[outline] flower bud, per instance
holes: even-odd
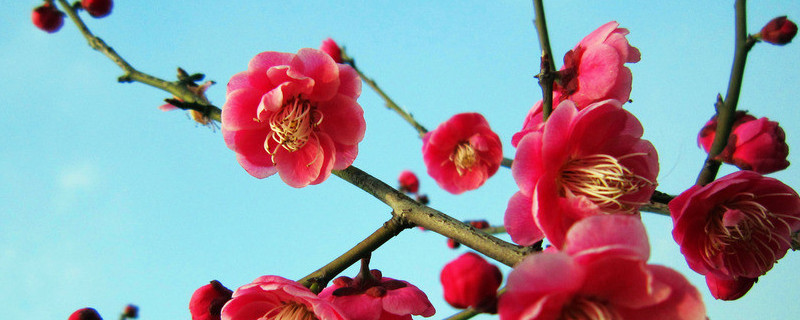
[[[342,63],[343,61],[340,48],[336,42],[332,38],[327,38],[321,43],[320,50],[326,53],[331,56],[336,63]]]
[[[138,313],[139,309],[136,305],[130,304],[128,304],[123,310],[122,316],[125,318],[129,318],[133,319],[138,318]]]
[[[40,29],[49,33],[53,33],[59,30],[63,26],[64,20],[64,13],[58,10],[52,3],[46,2],[46,3],[34,9],[32,13],[32,21],[34,25]]]
[[[110,13],[113,6],[112,0],[82,0],[81,5],[91,16],[97,18],[101,18],[106,16]]]
[[[90,308],[86,307],[88,308],[83,308],[78,310],[74,312],[69,316],[68,320],[102,320],[102,319],[98,312],[94,308]]]
[[[455,249],[459,248],[461,244],[453,239],[452,238],[448,238],[447,241],[447,246],[451,249]]]
[[[419,190],[419,181],[416,175],[412,171],[408,170],[404,170],[399,174],[398,180],[400,187],[400,192],[413,193],[417,193]]]
[[[766,174],[785,169],[790,164],[787,160],[788,152],[788,146],[785,141],[785,133],[778,123],[765,118],[757,119],[743,111],[739,111],[735,114],[733,127],[726,148],[717,156],[718,160],[734,165],[744,170],[751,170],[762,174]],[[717,122],[717,118],[715,115],[698,134],[698,143],[708,153],[715,137]]]
[[[477,220],[475,221],[469,221],[468,223],[473,227],[477,229],[486,229],[490,227],[490,224],[485,220]]]
[[[481,312],[496,313],[497,303],[497,290],[502,280],[502,275],[498,267],[489,263],[485,259],[474,253],[468,252],[444,266],[440,275],[445,300],[455,308],[466,308],[471,307]]]
[[[426,205],[430,203],[429,196],[428,198],[427,194],[416,195],[416,201],[424,205]]]
[[[218,320],[221,318],[220,313],[223,306],[227,302],[232,298],[232,291],[224,286],[217,280],[213,280],[208,284],[201,287],[194,292],[189,303],[189,309],[193,320]]]
[[[773,19],[764,26],[759,33],[761,40],[777,45],[784,45],[790,42],[797,33],[797,28],[796,24],[789,20],[788,20],[786,16],[782,16]]]

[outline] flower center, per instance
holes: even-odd
[[[299,97],[295,97],[287,101],[282,107],[280,111],[274,113],[270,116],[269,123],[271,131],[266,139],[272,139],[278,144],[272,151],[267,148],[267,152],[274,156],[280,146],[291,152],[297,151],[303,147],[314,133],[314,129],[320,125],[323,119],[322,115],[309,101]]]
[[[590,298],[580,297],[576,297],[569,305],[565,306],[562,314],[559,320],[609,320],[622,319],[619,315],[605,303],[600,302]]]
[[[584,196],[597,205],[601,207],[627,213],[633,213],[637,207],[645,203],[635,203],[619,199],[624,196],[635,192],[646,186],[653,186],[655,183],[641,176],[635,174],[619,163],[618,159],[608,155],[597,154],[568,161],[563,167],[558,181],[561,186],[561,196],[573,195],[578,196]],[[647,155],[643,153],[634,153],[618,158],[622,159],[633,156]]]
[[[778,227],[783,227],[791,234],[791,228],[784,218],[794,218],[782,215],[774,214],[756,200],[760,197],[767,197],[772,195],[763,195],[757,196],[751,193],[740,193],[732,197],[730,201],[718,207],[716,214],[709,215],[704,231],[709,235],[704,251],[704,257],[709,264],[716,265],[715,258],[718,254],[723,254],[726,265],[740,274],[746,272],[739,259],[747,259],[756,264],[759,270],[768,270],[776,259],[775,248],[781,244],[791,245],[790,240],[776,235]],[[742,252],[748,252],[744,258]]]
[[[461,141],[457,146],[454,152],[450,155],[449,160],[453,162],[459,175],[463,175],[465,171],[469,171],[477,162],[478,158],[475,150],[468,141]]]
[[[319,320],[314,313],[309,310],[305,305],[292,301],[288,302],[283,302],[282,305],[275,308],[259,319],[260,320]]]

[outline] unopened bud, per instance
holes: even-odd
[[[774,19],[767,23],[761,30],[759,34],[761,40],[777,45],[784,45],[791,42],[791,41],[797,32],[797,25],[791,21],[785,16],[781,16]]]
[[[32,23],[38,28],[49,33],[53,33],[59,30],[63,26],[64,20],[64,13],[58,10],[52,3],[46,1],[46,3],[34,9],[32,13]]]
[[[101,18],[106,16],[110,14],[113,4],[112,0],[82,0],[81,5],[91,16],[97,18]]]

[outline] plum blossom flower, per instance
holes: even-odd
[[[361,91],[360,79],[354,69],[347,65],[335,63],[329,55],[319,50],[306,48],[296,53],[262,52],[251,60],[247,71],[234,75],[227,86],[227,99],[222,111],[222,131],[227,146],[234,151],[241,166],[254,177],[263,178],[278,173],[283,181],[295,188],[324,182],[333,170],[342,170],[351,165],[358,152],[358,143],[363,139],[366,127],[361,106],[356,101]]]
[[[734,116],[734,124],[725,149],[716,157],[721,161],[734,165],[743,170],[751,170],[762,174],[766,174],[782,170],[789,166],[788,156],[789,148],[785,141],[785,133],[778,123],[764,117],[757,119],[743,111],[737,111]],[[716,135],[717,116],[713,116],[707,123],[700,132],[698,136],[698,144],[708,153]]]
[[[505,225],[513,241],[523,245],[529,245],[541,239],[540,232],[555,246],[560,248],[563,244],[564,236],[571,225],[582,218],[599,214],[638,214],[638,208],[647,202],[655,189],[658,166],[656,150],[649,141],[641,139],[643,132],[642,126],[632,114],[621,108],[621,102],[614,100],[607,100],[595,103],[580,111],[570,100],[565,100],[554,111],[550,118],[539,130],[530,132],[520,140],[516,156],[512,166],[512,174],[520,189],[512,198],[506,211]]]
[[[784,45],[790,43],[796,34],[797,32],[797,26],[793,21],[788,20],[786,16],[782,16],[773,19],[762,28],[757,37],[766,42],[777,45]]]
[[[102,320],[102,318],[96,310],[95,308],[83,308],[75,311],[69,316],[68,320]]]
[[[313,319],[328,320],[347,320],[337,308],[319,297],[308,289],[296,282],[277,276],[263,276],[256,279],[251,283],[238,288],[233,294],[233,298],[224,305],[221,311],[221,320],[250,320],[261,319],[265,320],[278,319],[300,319],[309,320]]]
[[[462,309],[470,307],[483,312],[496,313],[497,291],[502,281],[502,274],[497,266],[491,264],[480,256],[472,252],[467,252],[445,265],[441,272],[440,277],[444,293],[444,298],[451,306]]]
[[[217,280],[210,281],[210,283],[199,288],[194,292],[190,300],[189,309],[192,316],[192,320],[220,320],[221,310],[224,304],[232,298],[232,291],[224,286]]]
[[[649,257],[649,246],[643,224],[636,217],[613,215],[589,217],[575,224],[569,232],[564,251],[548,250],[525,258],[509,274],[505,293],[500,296],[498,309],[501,320],[533,319],[649,319],[678,320],[705,319],[705,309],[698,291],[681,275],[672,269],[645,263]]]
[[[408,282],[381,276],[380,270],[371,270],[369,279],[359,274],[356,278],[342,277],[333,280],[333,284],[322,291],[319,296],[339,308],[346,317],[350,320],[411,320],[413,315],[420,315],[427,317],[434,315],[435,309],[430,302],[424,292]]]
[[[337,43],[331,38],[327,38],[321,43],[320,50],[326,53],[331,56],[333,60],[337,63],[342,63],[343,61],[341,53],[341,49]]]
[[[497,134],[492,131],[484,117],[478,113],[462,113],[454,116],[424,136],[422,149],[423,157],[428,173],[437,183],[441,187],[450,193],[457,194],[480,187],[487,179],[496,173],[503,159],[501,142]]]
[[[419,182],[418,178],[412,171],[408,170],[403,170],[398,177],[398,181],[400,186],[400,191],[405,192],[412,193],[416,194],[419,190]]]
[[[758,277],[770,270],[777,260],[783,257],[791,246],[791,235],[800,229],[800,198],[793,189],[775,179],[750,171],[739,171],[720,178],[704,186],[693,186],[668,203],[674,224],[673,236],[691,269],[705,276],[712,293],[718,299],[732,300],[743,296]]]

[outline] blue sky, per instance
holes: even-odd
[[[140,305],[142,319],[187,319],[190,294],[213,278],[233,289],[267,273],[299,280],[367,236],[389,218],[390,208],[334,176],[321,185],[295,190],[274,177],[258,181],[244,172],[222,140],[221,134],[195,125],[180,111],[164,113],[156,109],[169,94],[143,85],[115,83],[121,71],[102,55],[91,50],[71,22],[55,35],[42,32],[32,26],[29,13],[38,1],[12,1],[0,13],[0,77],[6,79],[0,98],[6,110],[0,118],[0,200],[4,204],[0,212],[0,306],[6,318],[64,319],[75,309],[90,305],[112,320],[127,302]],[[529,1],[234,1],[116,1],[112,15],[102,19],[86,18],[87,25],[139,70],[172,80],[177,66],[219,82],[208,91],[210,101],[222,107],[227,79],[244,69],[254,54],[268,50],[294,52],[303,47],[316,47],[328,36],[343,44],[360,67],[429,129],[458,112],[481,111],[502,139],[506,157],[514,157],[509,138],[521,128],[523,116],[542,95],[532,75],[537,73],[539,52]],[[629,41],[642,51],[642,61],[632,66],[634,81],[629,110],[639,118],[660,156],[659,190],[676,195],[693,183],[705,155],[695,144],[696,133],[712,114],[715,96],[726,89],[732,55],[733,1],[658,1],[547,1],[546,5],[552,45],[558,59],[596,27],[614,19],[630,30]],[[359,101],[365,111],[367,132],[354,165],[391,184],[402,169],[416,171],[433,207],[462,220],[484,218],[495,224],[501,223],[507,200],[517,189],[509,170],[503,168],[480,189],[456,196],[444,192],[426,175],[420,152],[421,143],[412,128],[383,106],[380,98],[366,87]],[[789,319],[798,314],[800,256],[790,251],[744,298],[733,302],[713,301],[700,276],[689,270],[670,234],[670,219],[644,213],[653,250],[651,262],[681,270],[703,293],[711,319]],[[782,122],[791,150],[789,161],[800,165],[794,146],[800,144],[800,115],[794,95],[800,88],[800,49],[796,43],[781,47],[759,44],[750,52],[739,108]],[[438,278],[440,268],[465,250],[449,250],[442,236],[414,229],[406,231],[373,254],[372,265],[387,276],[407,280],[423,288],[437,308],[437,319],[454,313],[443,301]],[[767,0],[749,3],[748,28],[753,33],[774,16],[800,17],[800,2]],[[795,188],[800,187],[800,168],[793,166],[772,176]]]

